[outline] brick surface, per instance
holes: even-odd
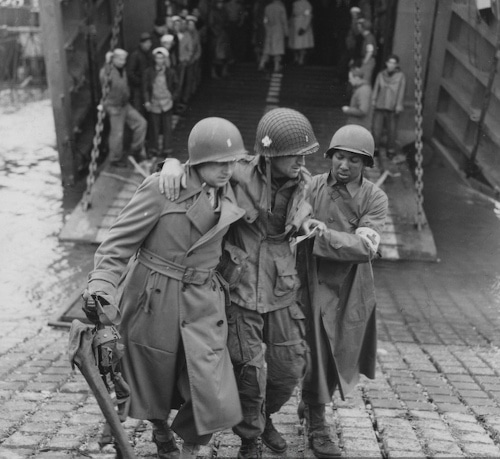
[[[489,395],[500,401],[499,301],[489,293],[500,272],[500,249],[494,243],[498,222],[484,202],[467,190],[434,156],[425,172],[424,205],[438,248],[441,263],[401,262],[389,263],[379,259],[374,267],[378,301],[379,348],[375,381],[362,377],[359,387],[344,402],[335,393],[333,412],[328,408],[327,420],[340,439],[343,457],[500,457],[500,406]],[[58,459],[64,457],[92,457],[96,459],[115,459],[111,446],[100,450],[96,441],[103,423],[103,417],[82,376],[71,369],[64,351],[68,331],[46,327],[46,318],[38,320],[1,311],[6,317],[0,336],[0,459]],[[241,125],[246,143],[252,146],[257,122],[265,108],[265,85],[253,65],[236,69],[232,77],[223,81],[208,80],[174,135],[177,150],[185,152],[185,140],[194,121],[213,111],[213,94],[217,94],[217,113]],[[296,107],[310,118],[322,146],[327,145],[334,129],[345,123],[340,108],[345,98],[343,88],[332,85],[334,68],[307,67],[286,69],[279,99],[279,104]],[[298,399],[294,396],[272,419],[291,445],[285,456],[276,456],[264,448],[265,457],[314,458],[304,436],[298,434],[296,411]],[[125,424],[128,433],[135,441],[137,459],[156,457],[149,424],[129,419]],[[218,451],[209,445],[200,452],[203,457],[236,457],[240,439],[229,431],[214,436]],[[324,172],[330,166],[319,154],[307,160],[312,173]],[[47,298],[51,289],[46,285],[39,301],[53,305],[55,298]],[[233,100],[244,97],[246,110],[235,110]],[[83,272],[73,285],[82,285],[87,273]],[[79,249],[65,246],[64,251],[73,255]],[[48,267],[47,272],[59,272]]]

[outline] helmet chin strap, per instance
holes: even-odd
[[[269,157],[265,157],[266,168],[267,190],[267,211],[268,215],[272,215],[272,185],[271,180],[272,182],[271,160]]]

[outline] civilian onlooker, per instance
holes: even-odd
[[[112,166],[119,167],[126,167],[127,164],[124,157],[123,137],[125,124],[132,130],[132,140],[131,145],[132,155],[137,159],[142,160],[147,158],[144,149],[144,144],[146,133],[147,123],[143,116],[129,103],[130,93],[127,76],[125,69],[126,61],[128,54],[125,50],[116,48],[109,55],[110,61],[106,63],[100,72],[100,76],[101,84],[104,85],[109,77],[109,91],[103,104],[103,108],[110,119],[109,146],[110,162]]]
[[[161,46],[165,48],[169,53],[169,67],[172,69],[176,69],[177,65],[177,57],[174,51],[175,43],[175,39],[174,35],[170,34],[165,34],[161,39]]]
[[[353,88],[353,92],[351,98],[349,106],[343,106],[342,111],[348,116],[346,124],[353,124],[360,125],[371,130],[372,112],[371,104],[372,100],[372,91],[371,86],[364,77],[364,72],[362,68],[356,67],[352,67],[349,73],[349,82]]]
[[[202,49],[200,37],[197,27],[197,17],[193,15],[187,15],[187,33],[191,35],[193,46],[192,58],[187,70],[187,97],[190,99],[198,87],[201,80],[201,63]]]
[[[263,48],[265,37],[264,12],[266,4],[266,0],[256,0],[253,6],[252,15],[253,20],[252,25],[252,36],[251,40],[255,57],[257,62],[260,62],[262,55]]]
[[[145,71],[153,62],[151,51],[152,44],[151,35],[147,32],[141,34],[139,44],[135,50],[131,52],[127,62],[127,72],[131,95],[131,105],[144,116],[145,114],[143,95],[142,84],[143,76]]]
[[[265,7],[264,14],[265,38],[263,52],[259,65],[259,70],[264,70],[268,60],[272,56],[274,63],[274,72],[278,72],[282,70],[281,62],[285,51],[285,40],[289,33],[288,26],[287,15],[285,7],[281,0],[273,0],[270,4]]]
[[[246,38],[244,25],[245,21],[246,13],[243,0],[226,0],[225,7],[228,19],[228,32],[232,53],[231,51],[232,57],[235,61],[240,62],[244,59],[245,51],[245,42]]]
[[[174,20],[174,30],[177,36],[179,45],[178,51],[178,57],[179,59],[177,67],[177,73],[179,88],[179,95],[180,109],[184,110],[189,100],[188,75],[187,77],[188,68],[192,61],[194,49],[192,34],[187,32],[187,21],[178,16]]]
[[[350,15],[350,24],[349,29],[345,37],[345,53],[341,56],[339,64],[339,75],[342,79],[347,78],[349,67],[353,65],[356,58],[361,57],[361,52],[363,37],[361,34],[357,23],[361,16],[361,11],[359,7],[353,7],[349,9]]]
[[[314,39],[312,25],[312,7],[308,0],[295,0],[293,4],[293,9],[290,21],[290,26],[289,47],[294,51],[294,63],[300,65],[304,65],[307,50],[314,47]]]
[[[224,8],[224,0],[215,0],[215,3],[210,12],[208,24],[211,53],[211,74],[212,78],[226,77],[228,74],[228,63],[231,58],[231,51],[229,37],[227,28],[228,26],[227,12]]]
[[[360,65],[364,72],[364,77],[368,83],[372,84],[372,78],[376,62],[377,46],[375,37],[371,30],[372,25],[370,21],[365,19],[359,19],[358,24],[359,30],[363,38],[360,57],[361,59]]]
[[[404,73],[399,69],[399,56],[392,54],[388,56],[385,64],[386,68],[377,75],[373,91],[372,98],[374,111],[373,124],[373,133],[375,140],[376,152],[380,148],[384,127],[386,130],[386,139],[387,157],[390,158],[394,157],[396,153],[396,138],[398,117],[404,108],[403,104],[406,85],[406,81]]]
[[[162,36],[166,34],[168,30],[167,31],[167,27],[166,22],[164,17],[159,17],[155,20],[153,32],[151,34],[152,45],[152,49],[154,49],[160,46],[161,45],[160,41]]]
[[[153,54],[155,65],[147,69],[145,73],[143,89],[145,103],[145,107],[149,114],[150,140],[150,145],[149,152],[150,156],[165,158],[172,153],[171,143],[172,131],[172,117],[174,102],[177,96],[177,77],[175,73],[168,65],[169,52],[163,47],[159,47],[153,50]]]

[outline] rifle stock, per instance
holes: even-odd
[[[123,427],[120,420],[114,404],[108,392],[99,372],[92,349],[92,344],[93,336],[91,327],[77,320],[73,320],[70,332],[70,343],[69,350],[71,364],[77,366],[89,385],[106,420],[111,428],[114,437],[123,459],[136,459],[133,449],[129,443],[128,436]]]

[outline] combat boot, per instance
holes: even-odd
[[[180,459],[192,459],[197,457],[199,451],[201,446],[198,444],[190,443],[186,443],[186,441],[183,445],[182,450],[180,454]]]
[[[330,430],[326,422],[325,413],[325,404],[317,405],[306,404],[306,410],[309,445],[315,456],[321,459],[326,459],[341,457],[341,452],[331,435]]]
[[[241,438],[241,446],[237,455],[237,459],[261,459],[262,455],[260,445],[258,439],[247,439]]]
[[[266,420],[265,428],[261,436],[262,442],[271,450],[276,453],[283,453],[287,448],[287,443],[281,435],[274,426],[269,415]]]
[[[152,422],[153,424],[153,436],[152,441],[156,444],[157,448],[157,459],[180,459],[180,451],[177,446],[174,436],[168,425],[166,421],[156,420]]]

